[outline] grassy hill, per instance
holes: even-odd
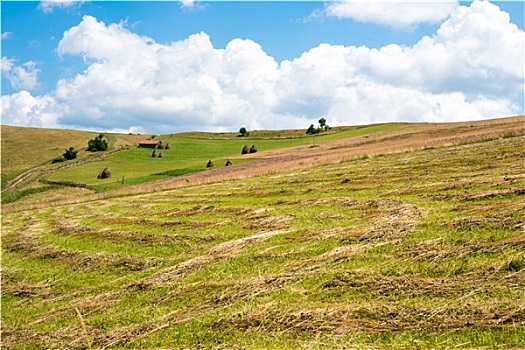
[[[82,195],[116,189],[205,170],[207,162],[212,159],[216,167],[223,167],[229,158],[236,164],[252,160],[259,154],[240,156],[243,145],[255,145],[261,151],[286,148],[336,140],[364,134],[376,133],[385,130],[395,130],[404,124],[386,124],[365,127],[337,127],[314,137],[306,135],[303,130],[263,131],[252,131],[248,137],[239,137],[239,133],[186,133],[156,136],[165,144],[169,144],[173,147],[169,150],[157,150],[163,153],[164,158],[153,158],[151,149],[137,147],[138,143],[145,139],[149,139],[151,135],[104,134],[110,145],[108,151],[92,153],[85,150],[88,140],[93,139],[98,133],[62,130],[26,128],[6,126],[2,128],[2,203],[8,203],[31,197],[29,201],[38,201],[66,197],[69,191]],[[80,151],[77,159],[57,164],[51,164],[52,160],[63,153],[70,146]],[[110,167],[112,174],[111,178],[101,180],[96,177],[106,167]],[[33,140],[41,147],[35,147],[23,140]],[[71,190],[70,186],[75,186],[76,190]],[[13,157],[19,153],[22,157]]]
[[[312,138],[261,138],[256,144],[268,143],[252,162],[119,188],[79,197],[75,194],[56,202],[31,202],[41,197],[27,196],[24,200],[3,206],[2,225],[2,346],[9,349],[52,348],[147,349],[212,349],[471,348],[525,348],[525,162],[524,117],[478,123],[422,125],[368,126],[335,131],[312,148]],[[173,140],[205,140],[237,150],[235,135],[173,135]],[[279,148],[277,141],[289,142],[288,148]],[[125,156],[127,151],[114,154],[115,160]]]
[[[57,190],[58,186],[52,186],[40,183],[48,174],[76,163],[88,162],[92,159],[98,159],[101,155],[86,151],[88,141],[99,135],[100,133],[80,131],[57,129],[28,128],[2,125],[1,130],[1,169],[2,203],[13,201],[32,193],[45,192],[51,190]],[[107,153],[133,146],[150,135],[105,134],[110,145]],[[51,164],[53,159],[60,157],[70,146],[79,151],[77,155],[78,160],[55,164]]]

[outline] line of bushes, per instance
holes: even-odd
[[[57,181],[43,180],[40,182],[51,185],[67,187],[71,187],[84,188],[96,191],[96,189],[95,188],[84,183],[79,183],[68,181]]]

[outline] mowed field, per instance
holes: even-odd
[[[349,128],[318,139],[314,148],[312,138],[289,138],[287,148],[276,146],[277,136],[273,135],[251,161],[232,159],[234,165],[128,186],[76,193],[76,188],[61,189],[61,200],[42,201],[39,193],[2,206],[2,347],[8,349],[323,349],[490,348],[516,349],[525,348],[525,117],[489,121],[453,124],[403,124]],[[233,142],[228,135],[218,135],[213,142]],[[66,171],[50,174],[65,177]],[[203,141],[202,134],[191,136]]]

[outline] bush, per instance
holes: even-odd
[[[73,147],[69,147],[71,148],[65,150],[65,153],[63,153],[63,158],[64,156],[65,160],[71,160],[76,158],[77,156],[78,151],[75,151]]]
[[[105,135],[101,134],[99,136],[93,139],[88,141],[88,151],[96,152],[97,151],[103,151],[107,150],[108,146],[108,145],[107,141],[103,139]]]
[[[307,128],[306,134],[311,134],[309,135],[317,134],[321,132],[321,129],[319,128],[315,128],[315,127],[312,123],[308,129]]]
[[[240,137],[249,136],[249,132],[246,131],[248,130],[244,127],[241,127],[239,131],[240,135],[239,135]]]
[[[52,164],[53,164],[66,161],[66,159],[62,156],[55,158],[52,160]]]

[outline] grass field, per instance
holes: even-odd
[[[367,133],[365,127],[339,133],[363,132],[332,140],[313,149],[310,144],[296,145],[293,154],[277,147],[257,155],[261,159],[253,163],[162,180],[158,185],[108,191],[93,197],[27,208],[7,205],[2,217],[2,347],[9,349],[89,348],[98,349],[408,349],[497,348],[512,349],[525,348],[525,144],[522,118],[516,130],[489,128],[474,125],[442,127],[440,133],[425,126],[404,126]],[[222,135],[224,142],[236,150],[235,140]],[[205,140],[198,134],[183,136],[188,140]],[[305,138],[284,138],[284,142],[305,142]],[[133,153],[116,153],[112,161]]]
[[[152,149],[137,148],[137,143],[144,139],[149,139],[152,135],[137,135],[105,134],[110,146],[108,152],[86,152],[87,141],[99,134],[90,132],[12,127],[8,126],[3,127],[2,136],[2,187],[2,204],[21,200],[28,196],[39,195],[41,201],[53,196],[49,193],[64,192],[63,186],[81,186],[86,189],[85,193],[106,191],[205,170],[207,162],[212,159],[216,167],[223,167],[229,158],[236,164],[254,160],[254,155],[240,156],[243,146],[255,144],[259,150],[263,151],[308,145],[396,129],[406,124],[382,124],[363,127],[341,127],[335,128],[314,137],[306,135],[304,130],[252,131],[248,137],[239,137],[239,133],[186,133],[156,136],[165,144],[170,143],[173,149],[168,150],[158,150],[165,156],[161,159],[151,157]],[[77,160],[51,165],[51,160],[61,155],[65,149],[72,146],[79,151]],[[107,165],[111,170],[113,177],[101,180],[96,178]],[[35,147],[20,140],[32,140],[45,147]]]
[[[89,162],[94,159],[98,159],[106,154],[135,145],[148,136],[116,134],[106,134],[106,138],[109,143],[108,152],[94,153],[86,151],[88,141],[100,134],[93,132],[53,129],[26,128],[2,125],[1,130],[1,149],[2,153],[1,168],[2,203],[8,203],[32,194],[45,192],[47,196],[53,192],[60,191],[60,186],[44,184],[40,180],[45,180],[46,176],[62,168],[68,167],[75,163]],[[76,160],[56,164],[52,164],[52,160],[60,157],[70,146],[78,151]]]
[[[174,176],[206,170],[206,166],[209,160],[213,161],[216,167],[223,167],[228,159],[236,164],[255,159],[257,154],[248,155],[241,157],[241,151],[244,145],[248,146],[255,145],[259,151],[265,151],[313,144],[315,137],[306,135],[301,129],[291,131],[259,131],[251,132],[249,137],[240,137],[235,133],[212,134],[208,133],[190,133],[159,136],[163,143],[173,145],[171,150],[162,150],[164,157],[160,159],[151,157],[152,150],[143,148],[131,147],[125,151],[117,153],[99,161],[87,163],[80,166],[59,170],[47,178],[52,181],[83,183],[98,191],[105,191],[148,182]],[[326,133],[315,136],[317,143],[342,139],[363,134],[395,129],[403,124],[385,124],[366,128],[338,128]],[[96,175],[106,166],[110,166],[113,176],[109,179],[99,180]]]

